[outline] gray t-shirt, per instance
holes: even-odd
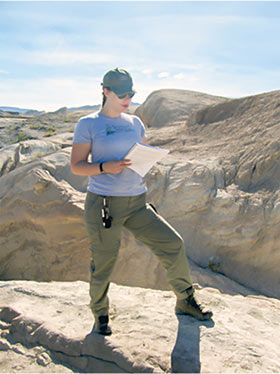
[[[91,158],[93,163],[98,163],[113,160],[122,160],[133,145],[137,142],[142,144],[142,139],[145,135],[145,129],[141,120],[136,116],[123,113],[117,118],[113,118],[105,116],[99,112],[96,112],[80,119],[75,129],[73,143],[91,143]],[[105,196],[135,196],[146,192],[146,188],[144,184],[141,176],[128,167],[118,174],[106,173],[89,177],[88,190],[94,193]]]

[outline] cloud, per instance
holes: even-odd
[[[0,74],[9,74],[7,71],[3,70],[0,69]]]
[[[223,70],[221,66],[213,65],[205,65],[203,69],[191,72],[186,71],[177,73],[173,72],[163,79],[159,79],[155,69],[154,74],[150,77],[142,74],[143,67],[139,66],[139,70],[132,73],[135,86],[137,93],[134,99],[134,102],[142,103],[153,91],[170,88],[190,90],[228,97],[242,97],[279,89],[277,85],[280,80],[280,71],[275,71],[259,69],[252,70],[246,77],[239,70],[229,69]],[[4,76],[0,80],[0,105],[21,107],[40,110],[53,111],[65,106],[72,107],[87,105],[95,105],[101,103],[101,90],[99,72],[94,69],[95,73],[92,77],[82,76],[71,76],[55,79],[56,78],[10,79],[10,75]],[[175,75],[179,75],[181,79],[176,79]]]
[[[181,80],[185,78],[185,75],[183,73],[179,73],[174,75],[174,79],[179,80]]]
[[[168,78],[170,75],[170,73],[166,72],[162,72],[158,74],[158,78],[162,79],[163,78]]]
[[[141,71],[144,75],[151,76],[153,72],[153,69],[147,68],[145,69],[144,69]]]
[[[273,71],[266,69],[254,69],[249,74],[240,72],[240,69],[234,69],[236,66],[231,66],[226,69],[215,64],[211,65],[209,64],[196,71],[179,73],[173,73],[168,77],[164,79],[159,79],[155,75],[152,79],[146,80],[140,76],[136,76],[135,83],[137,94],[134,101],[143,102],[146,97],[154,91],[162,89],[177,89],[190,90],[220,96],[236,98],[258,94],[263,92],[267,92],[279,89],[277,85],[280,79],[280,71]],[[175,75],[180,75],[180,79],[175,79]]]

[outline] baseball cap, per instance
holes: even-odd
[[[125,70],[123,69],[116,68],[111,70],[110,70],[105,74],[103,78],[103,82],[100,84],[104,87],[108,88],[116,94],[119,95],[129,94],[133,94],[137,92],[133,89],[133,83],[131,75]]]

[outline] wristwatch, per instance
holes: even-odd
[[[102,161],[99,165],[99,169],[101,174],[104,174],[105,172],[103,169],[103,163]]]

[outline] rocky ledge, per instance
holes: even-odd
[[[197,288],[196,294],[199,300],[214,312],[213,321],[199,322],[191,317],[174,315],[175,297],[172,292],[129,287],[112,284],[110,288],[112,337],[103,337],[91,332],[93,323],[92,317],[89,307],[88,284],[82,281],[68,282],[2,281],[0,285],[1,291],[0,328],[1,335],[0,344],[1,372],[106,372],[154,372],[249,373],[280,372],[279,351],[280,327],[280,300],[254,295],[249,292],[241,294],[235,293],[223,293],[213,288]],[[13,357],[12,361],[6,358]]]

